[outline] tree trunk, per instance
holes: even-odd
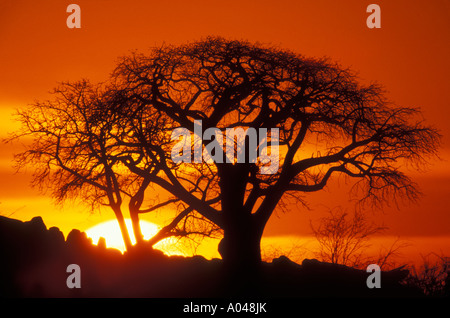
[[[127,252],[128,250],[129,252],[132,246],[132,242],[131,242],[128,230],[126,226],[125,220],[121,211],[120,208],[113,208],[117,221],[118,221],[122,236]]]
[[[242,220],[230,223],[224,230],[224,236],[219,245],[219,251],[222,257],[224,266],[224,283],[223,287],[225,292],[229,295],[242,296],[256,296],[259,289],[260,278],[261,256],[260,243],[262,235],[262,229],[258,229],[249,221]]]
[[[246,164],[240,163],[234,165],[226,164],[220,166],[219,173],[220,178],[219,183],[221,190],[222,216],[224,236],[219,245],[219,252],[222,257],[225,270],[225,287],[235,295],[238,293],[242,296],[254,294],[255,290],[257,291],[261,261],[261,256],[260,243],[264,228],[257,220],[256,216],[244,207],[245,192],[248,179],[250,166]]]
[[[224,236],[219,245],[219,251],[225,264],[232,268],[253,269],[261,263],[261,254],[260,243],[262,235],[262,230],[255,228],[255,224],[245,224],[246,222],[241,220],[224,229]]]
[[[219,183],[221,190],[221,197],[222,208],[224,237],[221,248],[221,253],[224,261],[231,263],[243,263],[246,261],[253,263],[261,261],[259,242],[263,233],[256,226],[254,217],[251,212],[244,208],[244,200],[247,181],[249,172],[247,164],[234,164],[236,165],[225,164],[219,169],[220,179]]]
[[[132,209],[130,209],[130,215],[132,223],[132,227],[133,229],[134,235],[136,242],[137,245],[141,245],[144,241],[143,236],[140,225],[139,218],[139,213],[136,211]]]

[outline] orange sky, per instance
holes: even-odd
[[[450,159],[450,127],[448,123],[450,112],[449,76],[450,66],[450,2],[446,0],[420,1],[374,1],[381,6],[382,29],[370,29],[366,28],[366,6],[373,2],[357,0],[330,1],[288,0],[177,1],[111,0],[1,0],[0,10],[0,138],[16,127],[9,115],[16,107],[22,107],[35,100],[49,97],[48,93],[58,82],[86,78],[95,82],[105,80],[119,56],[136,49],[143,50],[163,42],[177,44],[200,39],[208,34],[273,44],[302,53],[307,56],[327,56],[358,71],[364,82],[378,81],[388,89],[388,97],[399,105],[422,107],[425,119],[440,130],[444,137],[441,156],[445,161],[435,163],[423,174],[412,173],[425,195],[419,205],[403,206],[398,210],[389,207],[372,215],[376,221],[387,225],[390,229],[388,234],[402,237],[437,237],[428,246],[432,252],[446,247],[449,255],[450,244],[441,237],[450,237],[450,169],[448,163]],[[11,166],[13,147],[0,144],[0,214],[26,220],[36,215],[42,215],[47,226],[59,226],[66,235],[71,228],[86,229],[96,223],[114,217],[107,211],[100,216],[87,214],[84,207],[69,204],[63,209],[54,208],[50,199],[29,188],[27,173],[15,174]],[[339,193],[339,187],[332,186],[329,190],[310,196],[311,211],[292,211],[284,215],[274,215],[265,232],[266,236],[310,235],[309,220],[323,215],[324,206],[348,205],[347,197]],[[81,6],[81,29],[68,29],[66,25],[66,8],[71,2]],[[154,221],[153,216],[145,217]]]

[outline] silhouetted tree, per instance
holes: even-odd
[[[311,228],[315,237],[319,244],[319,248],[318,255],[322,261],[356,267],[361,267],[365,268],[368,264],[374,263],[382,267],[389,265],[389,259],[396,255],[401,248],[406,246],[405,243],[401,243],[398,239],[393,242],[389,248],[382,252],[376,258],[367,252],[371,245],[370,241],[374,235],[382,233],[387,227],[370,222],[362,210],[355,210],[351,217],[345,209],[338,208],[329,211],[329,215],[320,219],[316,227],[311,221]]]
[[[50,189],[57,202],[62,203],[69,199],[79,199],[90,206],[93,210],[101,206],[109,206],[113,211],[118,221],[126,248],[130,248],[132,244],[124,219],[122,204],[127,200],[135,238],[137,243],[143,243],[143,237],[139,223],[139,213],[147,213],[172,204],[178,203],[179,199],[170,199],[156,203],[147,208],[143,207],[145,194],[150,182],[150,177],[157,174],[160,169],[156,163],[149,148],[145,156],[132,153],[132,147],[126,144],[126,136],[131,132],[136,134],[137,130],[123,125],[123,118],[109,107],[112,92],[104,85],[94,85],[84,80],[73,83],[63,83],[53,91],[54,99],[44,102],[36,102],[29,107],[18,111],[17,116],[22,125],[20,130],[11,136],[10,141],[20,138],[26,142],[27,150],[14,156],[17,168],[33,167],[32,184],[43,189]],[[184,209],[172,222],[163,228],[151,242],[152,245],[165,238],[173,235],[182,236],[201,233],[198,228],[194,232],[183,222],[181,227],[176,226],[188,215],[192,220],[191,209]],[[154,112],[147,120],[140,123],[139,128],[144,129],[149,139],[160,148],[169,141],[163,139],[164,135],[160,133],[164,126],[159,112]],[[142,176],[130,172],[122,162],[126,160],[136,160],[146,175]],[[211,234],[214,229],[207,229],[204,234]]]
[[[188,142],[195,157],[200,119],[202,123],[201,133],[214,126],[224,134],[227,128],[254,128],[258,132],[268,132],[265,143],[251,144],[249,134],[245,143],[247,154],[263,147],[269,147],[277,141],[269,131],[272,127],[279,129],[279,168],[269,174],[261,173],[260,168],[268,165],[259,158],[251,162],[227,161],[225,149],[237,146],[228,140],[220,145],[224,151],[219,151],[218,140],[211,138],[204,144],[215,161],[173,163],[169,151],[161,148],[157,164],[162,173],[151,175],[132,160],[123,162],[129,169],[144,178],[149,176],[151,182],[172,194],[204,217],[222,228],[224,235],[218,248],[225,262],[234,268],[253,269],[261,261],[260,241],[267,223],[274,211],[288,196],[302,201],[302,194],[322,190],[334,175],[345,175],[358,180],[355,190],[361,199],[377,204],[397,198],[416,199],[418,194],[415,184],[401,169],[406,162],[418,166],[429,156],[435,155],[439,142],[439,133],[415,119],[421,113],[415,108],[397,107],[388,101],[379,85],[361,85],[353,72],[325,59],[307,58],[292,52],[242,41],[231,41],[213,37],[192,44],[155,48],[148,54],[135,53],[122,59],[112,75],[112,80],[116,93],[115,102],[109,105],[117,112],[123,114],[127,127],[134,127],[155,110],[168,118],[166,128],[185,128],[195,137]],[[132,134],[134,150],[143,155],[151,141],[150,135]]]
[[[135,220],[140,213],[156,208],[142,208],[144,192],[150,184],[165,190],[173,197],[156,205],[176,204],[180,206],[178,219],[189,214],[197,220],[218,226],[224,231],[219,250],[228,267],[246,273],[256,269],[261,260],[260,241],[267,223],[276,208],[289,199],[303,200],[302,194],[322,190],[334,175],[344,175],[358,180],[354,189],[362,200],[378,204],[398,198],[417,199],[418,193],[415,185],[400,168],[406,163],[420,165],[429,156],[435,156],[439,142],[439,133],[415,119],[420,113],[418,109],[395,106],[387,100],[380,85],[361,85],[353,72],[325,59],[307,58],[288,51],[241,41],[230,41],[220,38],[208,38],[202,41],[180,46],[165,46],[153,49],[148,55],[136,53],[121,59],[98,102],[79,113],[78,107],[86,101],[75,94],[67,103],[67,92],[54,103],[38,104],[30,112],[20,112],[25,131],[21,134],[35,136],[34,147],[19,157],[19,163],[38,163],[34,180],[46,180],[57,188],[56,197],[64,198],[71,189],[81,189],[81,183],[95,189],[87,196],[117,208],[124,193],[130,196],[130,213]],[[179,152],[180,141],[172,134],[177,127],[194,135],[184,140],[193,155],[183,153],[184,161],[173,162],[171,154]],[[224,133],[231,128],[253,129],[253,133],[238,134],[237,141],[228,138],[221,143],[218,132]],[[196,160],[203,152],[198,147],[200,135],[215,128],[213,135],[206,138],[204,151],[215,160]],[[71,121],[74,116],[83,119],[88,115],[96,123],[78,126],[79,120]],[[246,155],[237,159],[227,157],[226,150],[231,148]],[[270,148],[271,161],[261,155]],[[55,174],[50,174],[50,167],[59,167]],[[71,162],[82,162],[81,166],[73,166]],[[81,129],[83,134],[72,133]]]
[[[362,255],[369,246],[368,243],[370,237],[386,229],[385,227],[378,226],[373,223],[369,222],[361,211],[355,211],[351,219],[348,218],[348,213],[344,210],[340,209],[336,211],[329,211],[330,215],[321,219],[319,224],[316,228],[311,222],[311,228],[315,237],[319,243],[320,250],[319,254],[323,261],[351,266],[358,266],[361,262]]]
[[[423,264],[417,267],[415,265],[410,268],[410,273],[405,280],[406,285],[420,288],[426,296],[441,297],[450,297],[450,258],[442,255],[439,255],[432,253],[423,257]],[[432,258],[436,258],[433,261]]]
[[[114,122],[114,117],[110,114],[106,114],[100,89],[86,81],[75,83],[64,83],[54,90],[54,100],[42,102],[37,102],[25,109],[18,110],[17,117],[21,124],[21,130],[14,134],[11,139],[28,138],[27,150],[15,155],[15,161],[18,169],[28,166],[34,167],[32,185],[44,189],[52,189],[52,195],[59,204],[69,198],[79,197],[83,201],[90,204],[93,209],[102,205],[107,205],[111,207],[119,223],[125,244],[128,249],[132,245],[121,208],[123,197],[121,185],[128,183],[127,176],[122,176],[115,171],[117,161],[111,155],[117,149],[111,143],[109,132]]]

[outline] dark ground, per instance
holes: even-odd
[[[0,296],[9,298],[24,297],[83,297],[194,298],[214,298],[239,296],[280,298],[315,297],[359,297],[363,298],[380,297],[406,298],[424,296],[418,289],[404,286],[400,283],[408,274],[407,270],[399,269],[387,272],[381,272],[381,288],[368,289],[366,280],[370,273],[344,266],[305,259],[301,265],[293,262],[283,256],[274,260],[270,263],[263,263],[259,275],[236,281],[225,275],[222,261],[218,259],[207,260],[200,256],[191,257],[167,256],[159,251],[148,248],[141,248],[123,255],[117,250],[94,245],[82,231],[72,229],[66,240],[60,230],[55,227],[47,229],[40,216],[25,222],[0,216]],[[69,289],[66,284],[67,277],[71,274],[66,271],[68,264],[79,264],[81,271],[81,288]]]

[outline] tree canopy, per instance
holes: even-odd
[[[179,46],[164,46],[153,49],[147,54],[137,52],[122,58],[98,97],[95,88],[80,82],[67,87],[88,87],[90,105],[78,115],[78,105],[84,101],[77,93],[71,98],[77,102],[63,103],[58,99],[45,104],[36,103],[30,112],[19,111],[25,133],[35,136],[34,142],[19,162],[40,162],[36,169],[37,183],[45,179],[58,197],[64,198],[69,188],[79,195],[93,197],[114,207],[125,193],[130,197],[130,210],[136,216],[147,209],[141,207],[149,185],[162,189],[173,196],[170,200],[159,204],[181,203],[179,220],[193,212],[199,220],[221,228],[224,235],[218,248],[225,262],[242,267],[261,261],[260,242],[265,227],[274,210],[287,197],[302,200],[302,193],[321,191],[334,176],[345,175],[358,181],[356,189],[360,198],[377,204],[401,197],[415,199],[418,193],[415,185],[402,169],[405,162],[418,166],[437,153],[440,136],[436,130],[424,124],[417,108],[399,107],[388,101],[382,88],[379,84],[362,85],[354,72],[324,58],[307,58],[294,52],[244,41],[232,41],[214,36],[201,41]],[[194,156],[199,136],[209,129],[225,134],[227,129],[242,129],[246,152],[260,153],[256,160],[227,161],[225,147],[235,147],[239,140],[226,140],[222,143],[211,136],[202,141],[209,155],[224,160],[206,160],[174,163],[171,154],[179,139],[173,137],[173,131],[181,127],[193,135],[188,141]],[[269,164],[261,159],[261,150],[274,151],[277,145],[277,169],[263,174],[260,168]],[[83,132],[80,136],[61,133],[72,127]],[[250,129],[256,132],[258,142],[250,143]],[[48,115],[59,105],[64,105],[52,116]],[[71,141],[61,145],[62,135]],[[115,178],[111,177],[110,170],[116,171]],[[48,177],[56,166],[54,177]]]

